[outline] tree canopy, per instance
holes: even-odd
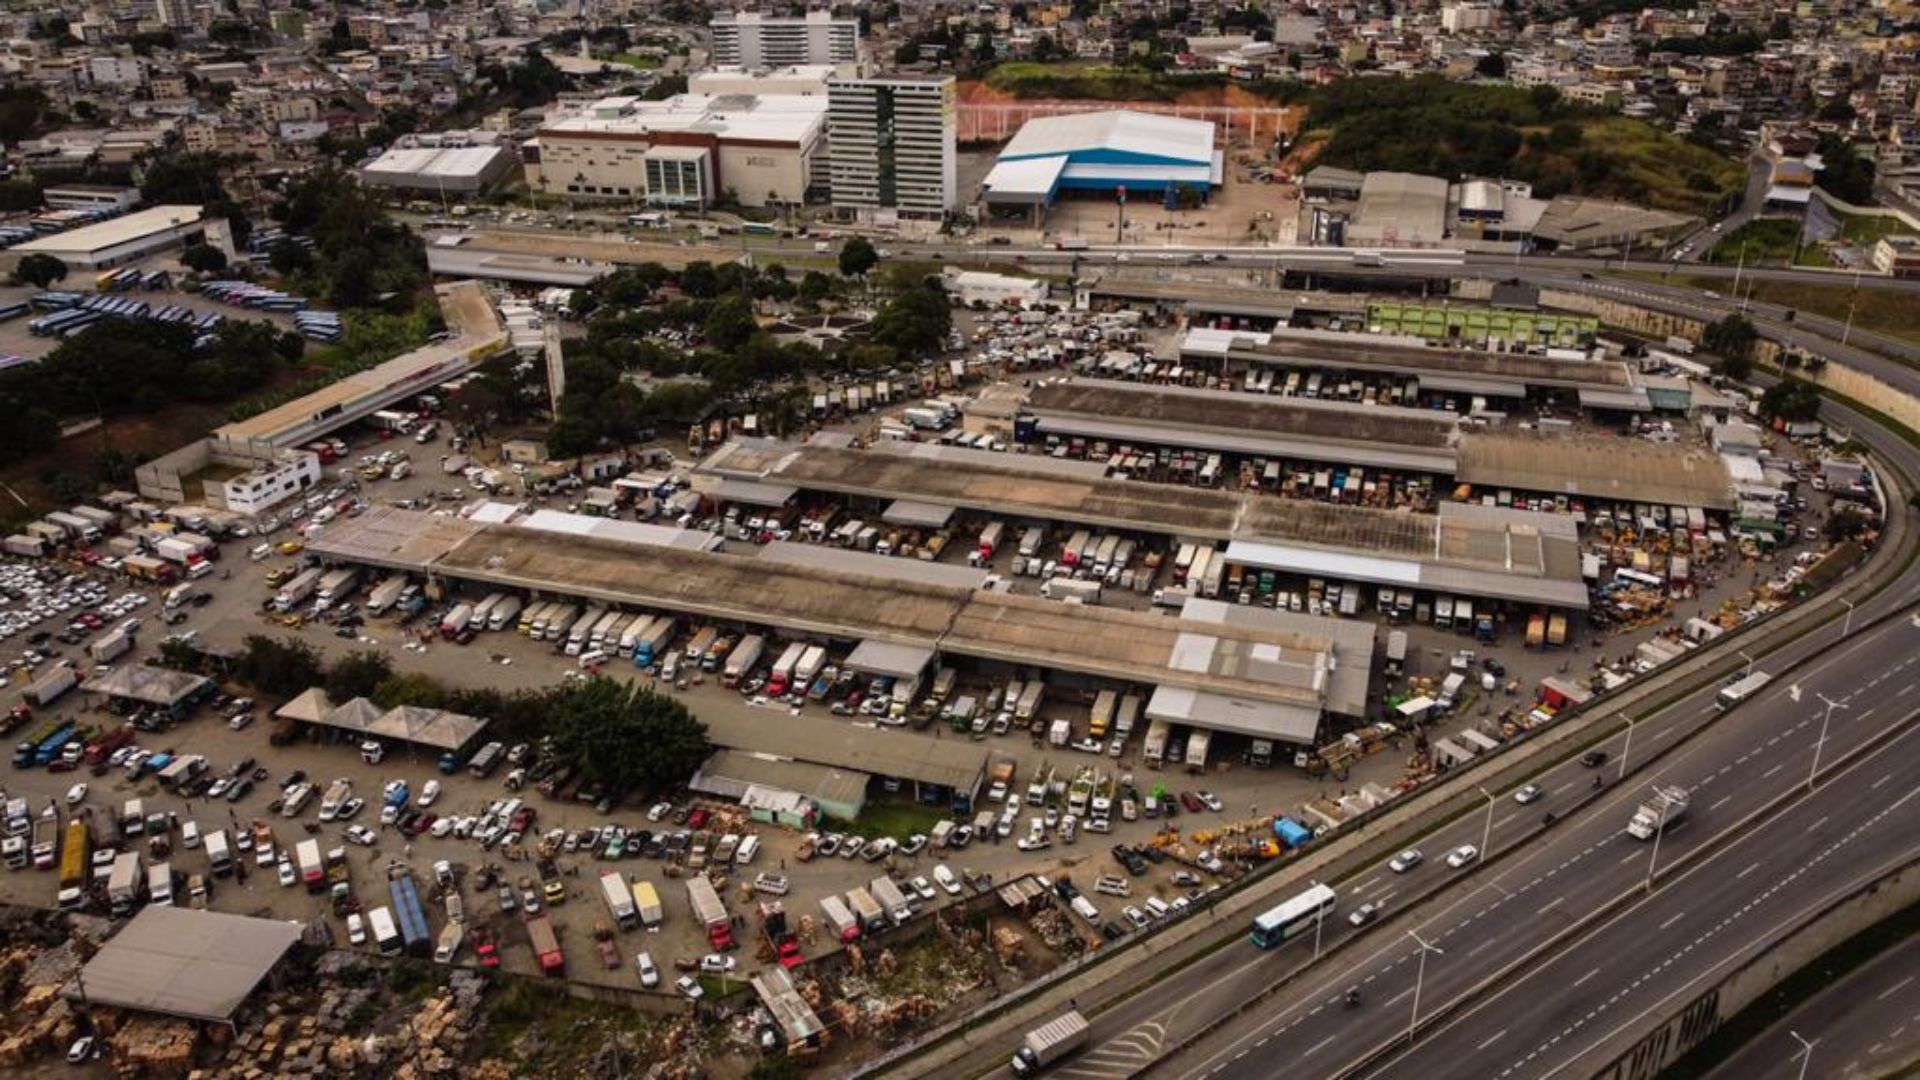
[[[68,276],[69,269],[65,262],[53,255],[35,252],[24,256],[17,265],[13,275],[18,281],[44,289]]]
[[[1738,380],[1744,380],[1750,375],[1753,348],[1759,336],[1750,320],[1738,314],[1730,314],[1706,327],[1701,343],[1710,352],[1722,359],[1717,368],[1722,375]]]
[[[320,655],[311,645],[293,638],[277,640],[261,635],[249,635],[244,642],[244,648],[234,673],[241,680],[264,694],[285,698],[293,697],[321,682],[323,671]]]
[[[678,698],[637,685],[600,677],[554,691],[546,707],[557,756],[577,767],[584,777],[611,793],[649,790],[683,782],[710,751],[705,728]]]
[[[407,306],[426,278],[424,249],[416,235],[388,218],[382,206],[349,173],[330,167],[311,171],[298,182],[279,211],[286,231],[311,237],[315,248],[310,266],[293,273],[295,288],[337,306],[351,308],[377,306],[393,296]]]
[[[878,253],[870,241],[863,237],[854,237],[844,243],[838,257],[838,268],[843,277],[858,277],[866,274],[879,260]]]

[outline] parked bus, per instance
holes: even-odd
[[[1318,922],[1332,913],[1338,897],[1333,889],[1325,885],[1315,885],[1255,918],[1252,926],[1251,941],[1260,948],[1273,948],[1300,933],[1313,928]]]

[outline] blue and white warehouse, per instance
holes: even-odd
[[[1221,185],[1224,169],[1224,151],[1214,148],[1214,123],[1133,111],[1119,110],[1030,119],[1007,145],[983,182],[983,199],[991,206],[1009,209],[1051,206],[1064,192],[1113,197],[1123,188],[1130,198],[1171,199],[1182,190],[1203,201],[1209,191]]]

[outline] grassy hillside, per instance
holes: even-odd
[[[1553,89],[1466,85],[1433,75],[1412,79],[1348,79],[1313,93],[1308,99],[1308,127],[1326,135],[1316,162],[1353,169],[1405,171],[1452,178],[1462,175],[1506,177],[1533,182],[1537,195],[1582,194],[1690,213],[1704,213],[1744,186],[1743,165],[1643,122],[1563,103]]]

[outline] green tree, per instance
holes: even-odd
[[[1807,421],[1818,418],[1821,401],[1818,388],[1806,380],[1789,376],[1782,379],[1764,391],[1759,402],[1761,416],[1771,419],[1776,418],[1789,422]]]
[[[287,698],[293,697],[322,682],[323,670],[320,656],[312,646],[293,638],[277,641],[262,635],[249,635],[243,643],[244,650],[235,671],[239,679],[266,695]]]
[[[1504,55],[1498,52],[1489,52],[1478,60],[1475,67],[1476,74],[1484,78],[1497,80],[1507,78],[1507,66]]]
[[[709,344],[724,351],[739,349],[759,328],[754,318],[751,303],[741,296],[731,295],[716,300],[703,323],[703,331]]]
[[[336,660],[328,667],[323,685],[329,698],[337,704],[357,697],[371,697],[393,673],[392,661],[386,655],[372,650],[359,650]]]
[[[442,708],[447,698],[446,689],[430,676],[415,672],[396,672],[377,684],[371,697],[375,704],[388,709],[403,706]]]
[[[276,239],[267,250],[269,264],[275,272],[283,276],[288,276],[308,271],[313,265],[313,256],[305,246],[289,238]]]
[[[655,789],[684,782],[710,751],[705,728],[678,698],[631,684],[600,677],[553,692],[547,710],[557,756],[577,766],[586,778],[613,793]]]
[[[65,278],[69,271],[68,265],[55,256],[43,253],[30,253],[22,258],[14,271],[14,277],[17,281],[44,289]]]
[[[903,354],[920,355],[938,350],[951,330],[952,322],[951,305],[937,279],[929,278],[898,293],[873,318],[871,338],[875,343],[892,347]]]
[[[1824,533],[1829,540],[1835,542],[1858,540],[1870,527],[1870,520],[1863,511],[1853,505],[1845,505],[1834,510],[1829,516],[1824,526]]]
[[[854,237],[843,244],[838,257],[838,268],[843,277],[859,277],[864,275],[879,262],[879,256],[873,245],[865,237]]]
[[[183,265],[190,269],[203,274],[217,274],[225,271],[228,265],[227,258],[221,251],[205,243],[200,243],[187,247],[181,254],[180,259]]]
[[[1706,327],[1701,343],[1710,352],[1721,358],[1720,373],[1730,378],[1743,381],[1750,376],[1753,347],[1758,338],[1757,332],[1750,320],[1739,314],[1731,314]]]

